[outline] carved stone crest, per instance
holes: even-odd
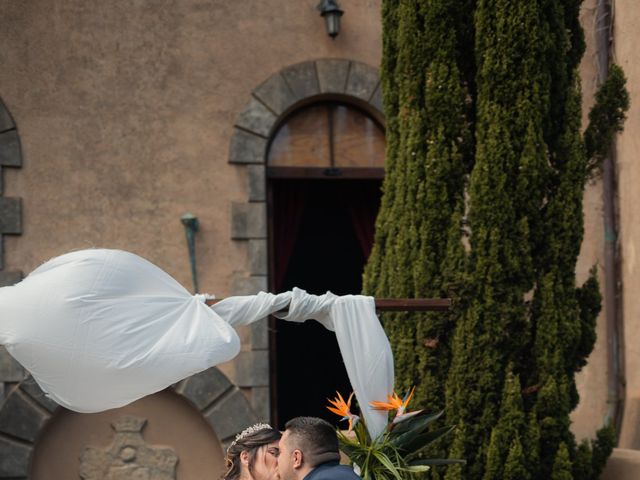
[[[112,423],[115,434],[112,444],[108,448],[85,447],[80,459],[80,469],[79,473],[82,480],[176,480],[176,469],[179,458],[173,449],[165,447],[154,447],[147,444],[143,437],[142,432],[148,420],[133,416],[124,416]]]

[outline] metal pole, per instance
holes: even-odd
[[[602,174],[603,190],[604,249],[604,284],[607,351],[607,399],[608,403],[607,420],[612,421],[618,434],[621,430],[625,395],[620,344],[621,322],[619,309],[620,291],[618,284],[619,273],[618,268],[618,233],[615,208],[616,192],[616,184],[614,158],[614,150],[612,149],[603,160]],[[609,0],[598,0],[596,7],[596,38],[598,77],[598,84],[602,84],[608,77],[611,27],[611,6]]]
[[[199,222],[197,217],[190,213],[186,213],[181,217],[181,221],[185,228],[185,232],[187,241],[193,285],[195,294],[199,292],[196,264],[195,241],[195,235],[199,227]]]
[[[417,299],[398,299],[376,298],[375,301],[376,310],[383,311],[445,311],[450,309],[452,305],[451,299],[447,298],[425,299],[421,298]],[[213,305],[223,300],[224,299],[208,299],[205,304]]]

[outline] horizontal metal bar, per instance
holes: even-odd
[[[401,299],[377,298],[375,301],[376,310],[381,311],[405,311],[409,312],[414,311],[445,311],[451,308],[452,302],[450,298],[427,299]],[[205,302],[209,305],[212,305],[224,299],[210,299]]]
[[[376,309],[382,311],[444,311],[450,309],[452,305],[451,299],[447,298],[439,298],[437,299],[375,299]]]

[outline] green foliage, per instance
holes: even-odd
[[[576,370],[580,369],[586,364],[586,360],[588,356],[593,349],[596,339],[596,321],[601,309],[601,303],[602,297],[599,288],[597,277],[597,270],[594,266],[590,272],[589,278],[581,287],[577,289],[576,296],[580,312],[581,333],[579,342],[576,349],[574,363]]]
[[[427,454],[431,453],[431,445],[452,431],[453,427],[443,427],[433,430],[429,430],[429,426],[441,417],[443,412],[436,414],[419,414],[396,423],[390,422],[386,431],[377,438],[372,440],[368,434],[364,421],[360,422],[355,426],[352,437],[338,430],[338,437],[341,449],[349,458],[351,462],[359,468],[361,477],[365,480],[409,480],[423,478],[432,466],[442,465],[463,464],[465,460],[455,459],[425,458]]]
[[[563,442],[558,448],[553,467],[552,473],[550,479],[553,480],[573,480],[571,469],[572,464],[569,457],[569,453],[566,445]]]
[[[568,417],[569,409],[569,401],[567,388],[564,379],[557,381],[555,377],[549,376],[538,394],[538,400],[536,406],[540,428],[540,466],[541,478],[548,478],[552,470],[557,449],[562,442],[573,442],[569,429],[570,421]]]
[[[526,447],[525,453],[527,469],[528,469],[531,478],[540,478],[540,429],[537,418],[537,413],[534,408],[529,414],[528,424],[523,439],[523,443]]]
[[[454,458],[461,458],[464,448],[463,442],[466,435],[466,426],[460,422],[454,432],[455,436],[450,451],[450,455]],[[464,469],[462,465],[458,464],[459,465],[454,465],[448,468],[445,475],[445,480],[464,480],[466,477]]]
[[[583,480],[589,480],[594,479],[592,463],[592,452],[588,441],[583,440],[578,447],[573,465],[573,478]]]
[[[574,374],[583,368],[595,342],[595,327],[601,300],[595,267],[584,285],[577,285],[575,271],[584,232],[582,204],[586,180],[610,147],[614,133],[621,130],[628,104],[624,75],[618,67],[612,65],[607,82],[601,86],[584,137],[578,67],[586,46],[579,18],[581,0],[427,0],[382,0],[383,40],[382,82],[387,128],[387,168],[374,248],[364,274],[364,293],[386,297],[454,296],[455,306],[449,314],[393,314],[382,319],[395,355],[397,379],[402,390],[416,383],[418,403],[446,411],[447,422],[459,426],[451,437],[433,445],[442,454],[467,459],[467,466],[454,465],[429,477],[456,480],[598,478],[614,439],[603,430],[594,443],[577,446],[570,429],[570,413],[579,402]]]
[[[387,142],[386,159],[387,164],[380,212],[377,219],[375,243],[363,277],[363,289],[366,294],[384,297],[445,297],[453,286],[460,283],[460,271],[466,259],[460,237],[460,225],[464,200],[465,175],[470,156],[471,133],[466,116],[468,92],[458,63],[461,57],[456,32],[463,14],[470,23],[469,10],[461,15],[458,4],[443,1],[423,2],[416,0],[386,0],[382,2],[383,42],[382,80]],[[391,342],[396,364],[396,382],[402,391],[416,385],[416,402],[434,409],[444,408],[442,389],[450,363],[450,338],[454,325],[445,315],[396,313],[383,316],[383,323]]]
[[[610,423],[597,432],[596,439],[591,441],[583,440],[577,448],[573,465],[573,478],[581,480],[598,480],[617,441],[616,431]]]
[[[524,455],[521,443],[517,435],[512,442],[510,447],[504,468],[504,473],[501,478],[504,480],[528,480],[531,478],[530,473],[525,466],[525,455]]]
[[[609,152],[615,133],[622,131],[624,121],[630,104],[629,95],[626,89],[626,80],[623,70],[616,64],[610,66],[607,79],[600,85],[595,98],[596,102],[589,115],[589,124],[585,132],[584,137],[587,155],[590,160],[588,167],[590,171],[599,167],[602,160]]]
[[[502,397],[499,421],[492,430],[483,480],[500,480],[507,477],[507,464],[511,475],[526,470],[526,463],[520,440],[520,434],[526,430],[526,418],[524,413],[519,378],[509,371],[506,378]]]
[[[609,424],[598,431],[597,433],[595,442],[592,442],[592,459],[593,479],[595,480],[599,479],[608,459],[617,443],[617,435],[613,425]]]

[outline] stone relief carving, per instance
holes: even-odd
[[[176,480],[176,469],[179,459],[175,451],[167,447],[154,447],[147,444],[142,435],[142,431],[147,423],[146,419],[134,416],[123,416],[112,424],[115,434],[112,444],[105,448],[100,448],[89,446],[85,448],[80,458],[80,479],[86,480]]]

